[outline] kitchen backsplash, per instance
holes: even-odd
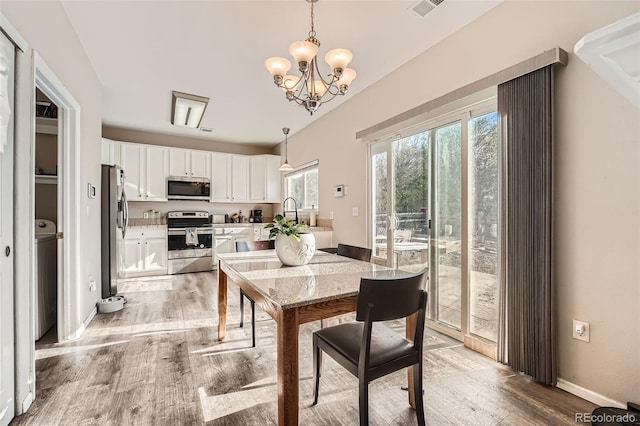
[[[158,211],[160,218],[164,219],[169,211],[206,211],[210,214],[232,214],[241,211],[244,217],[249,217],[250,210],[258,209],[262,209],[264,221],[270,221],[273,216],[274,206],[278,211],[282,209],[280,205],[247,203],[243,204],[212,203],[201,201],[179,201],[157,202],[135,202],[131,201],[129,204],[129,212],[130,218],[144,218],[144,213],[150,211]]]
[[[144,212],[153,211],[158,212],[159,217],[154,217],[151,215],[143,222],[141,221],[135,222],[141,224],[161,224],[166,224],[166,216],[169,211],[187,211],[191,210],[200,211],[206,211],[210,214],[230,214],[237,213],[241,210],[243,215],[248,218],[250,210],[259,209],[263,209],[263,222],[267,223],[272,221],[273,215],[282,212],[282,204],[243,204],[211,203],[200,201],[179,201],[157,202],[132,202],[129,203],[130,220],[137,219],[144,219]],[[317,217],[317,227],[333,227],[333,220]],[[299,220],[305,223],[309,223],[309,216],[308,212],[299,212]]]

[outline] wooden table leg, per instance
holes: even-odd
[[[298,425],[299,385],[298,381],[299,371],[298,359],[299,355],[299,328],[297,312],[294,308],[289,310],[280,311],[277,316],[277,371],[278,393],[278,424],[281,426]]]
[[[409,341],[413,342],[415,336],[415,332],[417,323],[417,313],[407,317],[406,320],[406,337]],[[407,370],[408,376],[408,387],[409,403],[414,409],[416,408],[414,388],[413,373],[413,367],[409,367]]]
[[[218,334],[218,340],[220,341],[224,340],[226,332],[226,322],[227,300],[227,274],[223,271],[219,264],[218,271],[218,311],[219,315]]]

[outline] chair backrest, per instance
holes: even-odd
[[[416,312],[422,308],[423,298],[427,296],[423,289],[423,284],[426,268],[417,274],[399,278],[361,278],[360,287],[357,303],[356,321],[365,321],[368,311],[370,321],[385,321],[398,319],[406,317]]]
[[[342,244],[338,244],[337,250],[337,254],[343,256],[355,259],[364,261],[369,262],[371,258],[371,249],[358,247],[350,245]]]
[[[236,241],[236,251],[239,252],[255,251],[262,250],[275,249],[275,240],[261,240],[259,241]]]

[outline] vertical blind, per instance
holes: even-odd
[[[498,359],[515,370],[529,375],[541,383],[555,385],[557,379],[556,360],[557,350],[555,296],[552,268],[553,93],[554,89],[553,66],[550,65],[509,81],[498,86],[498,110],[502,152],[501,165],[501,226],[502,230],[500,256],[500,322],[498,342]]]

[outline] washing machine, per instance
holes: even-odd
[[[34,272],[35,284],[34,311],[36,316],[35,321],[35,332],[36,340],[40,339],[57,321],[57,253],[56,226],[52,221],[41,219],[35,219],[35,272]]]

